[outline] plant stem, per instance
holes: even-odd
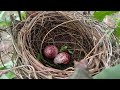
[[[18,11],[18,16],[19,14],[20,21],[22,21],[21,13],[22,12]]]

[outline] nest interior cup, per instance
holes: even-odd
[[[29,65],[33,67],[34,69],[34,73],[31,73],[30,76],[32,78],[58,78],[56,79],[63,78],[68,78],[74,71],[74,65],[73,61],[76,60],[74,61],[86,60],[89,67],[89,70],[92,76],[106,66],[109,66],[110,61],[109,60],[110,56],[111,50],[111,44],[109,38],[108,38],[103,30],[104,28],[106,31],[110,28],[104,25],[99,24],[95,21],[76,12],[49,11],[45,11],[43,12],[37,12],[33,18],[30,18],[35,14],[30,15],[26,20],[27,21],[22,22],[23,26],[19,28],[18,37],[18,42],[17,42],[20,53],[20,60],[18,60],[19,65]],[[71,61],[66,65],[56,65],[50,60],[44,57],[43,53],[43,49],[49,45],[54,45],[59,49],[59,51],[62,46],[67,46],[68,53],[69,53],[71,58]],[[18,69],[20,73],[21,73],[27,78],[26,74],[24,73],[28,73],[20,69]],[[26,67],[27,71],[32,69]],[[17,26],[16,29],[18,28]],[[68,52],[73,52],[71,53]]]

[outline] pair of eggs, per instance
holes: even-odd
[[[54,63],[57,64],[68,64],[68,63],[70,60],[70,55],[68,53],[64,52],[58,53],[58,48],[57,47],[53,45],[48,45],[50,46],[46,46],[44,50],[44,56],[51,59],[54,59]]]

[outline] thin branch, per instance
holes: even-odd
[[[20,21],[22,21],[22,18],[21,13],[22,12],[18,11],[18,16],[19,14]]]

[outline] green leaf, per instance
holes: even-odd
[[[0,79],[9,79],[4,73],[1,77],[0,75]]]
[[[0,22],[0,26],[3,27],[1,26],[6,26],[6,22],[2,21],[4,22]]]
[[[97,11],[93,13],[93,18],[97,19],[99,21],[103,21],[103,19],[104,19],[106,15],[111,15],[119,11]]]
[[[4,64],[4,66],[2,65],[0,66],[0,70],[9,69],[13,67],[13,62],[12,61],[10,61]],[[16,63],[16,61],[14,61],[14,63]],[[5,66],[5,67],[4,67]]]
[[[10,26],[10,21],[1,21],[0,23],[0,27],[6,27]]]
[[[0,75],[0,79],[11,79],[15,77],[15,74],[12,72],[7,72],[7,73],[2,75],[1,77]],[[13,62],[11,61],[7,62],[5,65],[4,63],[5,67],[1,66],[0,65],[0,70],[3,70],[13,67]],[[16,62],[14,62],[14,63],[15,63]]]
[[[25,20],[26,18],[26,13],[27,12],[23,11],[21,13],[22,20]]]
[[[0,70],[5,70],[6,68],[7,67],[2,67],[4,66],[0,67]]]
[[[64,45],[60,48],[60,52],[66,51],[68,47]]]
[[[0,76],[0,79],[12,79],[16,76],[13,72],[9,72],[6,74],[2,74],[4,75]]]
[[[15,75],[13,72],[9,72],[5,75],[9,78],[7,79],[12,79],[16,76]]]
[[[93,79],[120,79],[120,64],[117,65],[113,67],[107,68],[103,70],[98,74],[94,76],[93,75]]]
[[[120,38],[120,22],[119,22],[115,30],[114,29],[114,34],[119,40]]]
[[[13,67],[13,62],[12,61],[10,61],[4,64],[4,66],[2,65],[0,66],[0,70],[8,69]],[[14,61],[14,64],[16,61]],[[4,67],[5,66],[5,67]]]

